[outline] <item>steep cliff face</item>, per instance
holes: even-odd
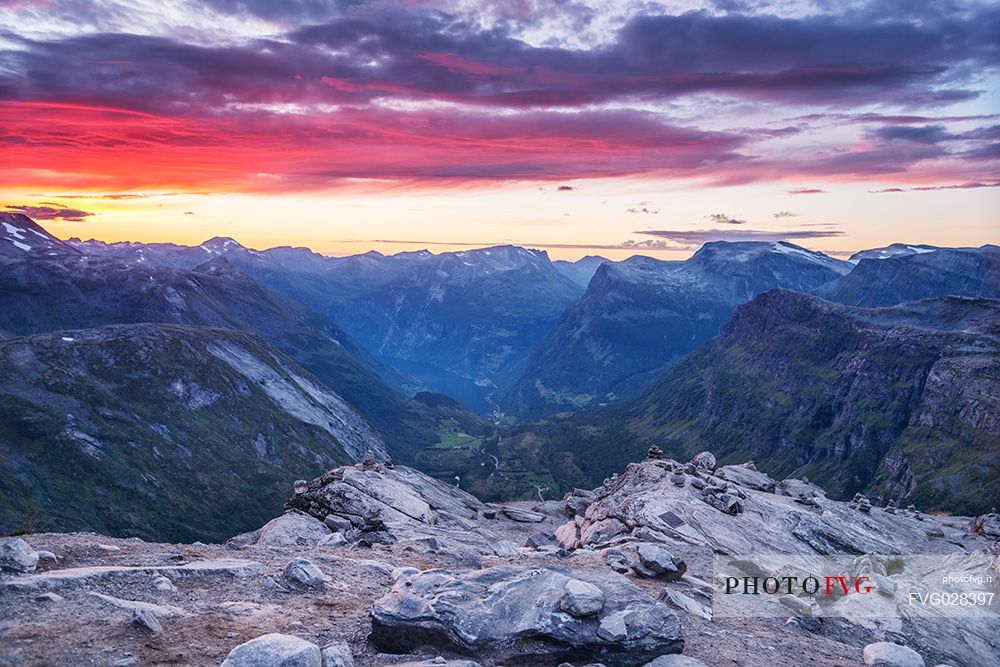
[[[640,459],[652,443],[681,457],[712,448],[724,461],[754,459],[781,475],[807,475],[841,497],[863,490],[950,511],[980,511],[1000,500],[1000,301],[951,297],[880,309],[851,308],[781,289],[760,295],[736,311],[721,335],[669,370],[637,399],[607,410],[524,427],[553,452],[572,452],[572,459],[593,479],[601,479],[625,461]]]
[[[209,540],[223,538],[238,526],[253,527],[279,509],[289,481],[371,454],[385,456],[385,442],[347,402],[253,334],[220,329],[145,324],[65,331],[14,338],[0,342],[0,516],[0,532],[17,529],[94,530],[116,535]]]

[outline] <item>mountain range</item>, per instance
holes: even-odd
[[[605,263],[598,268],[583,297],[568,307],[553,330],[529,353],[520,377],[498,395],[501,405],[521,416],[535,416],[554,411],[594,407],[636,394],[664,368],[716,335],[737,305],[766,290],[781,287],[807,292],[848,272],[852,265],[789,243],[720,242],[707,243],[686,262],[670,262],[637,256],[620,263]]]
[[[192,269],[212,258],[221,257],[262,284],[304,303],[338,323],[373,356],[410,379],[409,390],[421,387],[444,393],[483,413],[495,407],[487,398],[504,376],[556,321],[563,310],[581,294],[603,258],[588,257],[575,262],[551,262],[545,252],[506,245],[437,255],[426,251],[404,252],[389,256],[374,251],[347,257],[325,257],[304,248],[280,247],[262,251],[249,249],[228,238],[215,238],[193,248],[168,244],[111,243],[71,240],[72,246],[92,256],[113,257],[137,265]]]
[[[552,261],[541,251],[508,246],[435,254],[425,251],[329,258],[305,248],[248,249],[230,238],[214,238],[198,246],[59,240],[22,214],[2,214],[0,236],[0,339],[59,370],[21,377],[19,367],[7,369],[6,400],[11,406],[0,444],[20,457],[52,447],[84,447],[66,431],[72,428],[100,442],[111,442],[111,456],[86,458],[84,478],[104,489],[123,459],[144,470],[149,462],[128,457],[102,414],[66,417],[60,406],[82,404],[111,378],[90,357],[52,356],[64,344],[86,339],[92,358],[121,359],[122,370],[152,384],[148,403],[137,393],[129,446],[149,452],[159,444],[158,423],[189,448],[199,414],[180,414],[158,388],[169,374],[206,387],[150,349],[178,348],[186,366],[229,379],[212,403],[245,415],[255,412],[289,438],[316,441],[320,467],[365,455],[346,431],[320,433],[283,405],[245,397],[212,352],[237,335],[251,358],[271,360],[335,400],[338,414],[397,459],[491,499],[546,495],[596,483],[655,444],[681,457],[710,447],[726,460],[756,458],[782,474],[807,474],[837,496],[864,490],[943,509],[973,511],[996,501],[997,404],[997,308],[1000,249],[896,245],[860,252],[846,262],[784,242],[708,243],[685,262],[666,262],[640,256],[619,262],[588,256],[576,262]],[[267,430],[247,416],[220,430],[233,446],[208,445],[206,466],[229,457],[241,460],[241,477],[292,474],[305,459],[263,460],[245,445]],[[130,517],[45,510],[67,526],[92,514],[102,530],[163,536],[180,525]],[[39,502],[75,493],[71,484],[32,459],[56,490],[35,495]],[[133,504],[138,484],[130,482],[111,505],[89,496],[87,508]],[[2,489],[12,499],[43,487],[40,477]],[[39,503],[11,502],[5,504],[8,526]],[[137,368],[135,360],[152,355],[161,370]],[[108,412],[128,413],[125,398]],[[46,384],[53,373],[63,373],[61,384]],[[170,483],[184,487],[180,472]]]
[[[382,434],[394,455],[408,461],[421,449],[438,443],[443,423],[452,423],[456,417],[472,429],[489,427],[487,423],[453,404],[447,408],[430,407],[442,404],[408,397],[419,384],[375,359],[334,322],[300,302],[262,284],[229,263],[226,255],[188,248],[182,254],[196,253],[209,258],[191,270],[178,268],[147,258],[141,244],[130,244],[130,253],[84,253],[77,245],[52,239],[52,245],[44,254],[24,252],[0,257],[0,329],[15,336],[72,328],[152,322],[204,326],[254,332],[302,366],[355,407]],[[6,224],[31,231],[26,217],[6,214]]]
[[[894,244],[885,248],[856,253],[850,260],[857,263],[848,275],[816,289],[814,293],[829,300],[856,306],[889,306],[908,301],[947,295],[1000,298],[1000,246],[986,245],[979,248],[946,248]]]
[[[859,491],[927,508],[976,513],[1000,503],[1000,301],[982,298],[945,297],[874,309],[845,306],[788,290],[772,290],[737,308],[720,335],[669,369],[636,398],[608,408],[526,423],[504,438],[501,450],[509,449],[514,460],[524,459],[518,451],[526,441],[539,453],[561,488],[583,485],[611,474],[626,462],[641,459],[653,444],[676,458],[690,457],[709,446],[722,462],[753,460],[783,476],[806,476],[838,497],[847,498]]]

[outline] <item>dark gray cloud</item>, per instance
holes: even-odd
[[[971,181],[962,183],[925,186],[907,187],[893,187],[876,190],[871,190],[868,192],[874,194],[881,193],[898,193],[910,191],[929,191],[952,190],[963,190],[1000,187],[1000,181],[987,182]]]
[[[826,238],[843,236],[844,232],[837,230],[764,230],[742,229],[709,229],[705,230],[643,230],[632,232],[636,234],[657,237],[680,244],[694,244],[698,245],[713,241],[777,241],[799,239]]]
[[[706,216],[706,218],[716,224],[737,225],[742,225],[747,223],[747,220],[735,218],[723,213],[714,213]]]
[[[5,207],[8,212],[22,213],[36,220],[57,220],[79,222],[86,218],[94,215],[94,213],[78,209],[62,207],[45,201],[42,205],[8,205]]]
[[[957,138],[954,134],[948,132],[943,125],[926,125],[922,126],[900,125],[886,125],[876,130],[874,134],[878,139],[889,141],[907,141],[922,144],[933,144]]]
[[[381,7],[344,12],[341,3],[315,0],[281,3],[252,0],[214,0],[218,9],[286,19],[294,27],[280,39],[214,47],[184,43],[176,38],[118,34],[94,34],[48,41],[21,39],[17,48],[2,52],[9,65],[0,76],[0,95],[5,99],[69,99],[180,113],[222,107],[232,102],[363,101],[380,96],[425,97],[507,107],[572,106],[622,99],[675,97],[702,91],[787,103],[831,102],[841,106],[898,100],[930,107],[979,94],[968,87],[978,73],[1000,62],[995,36],[1000,32],[1000,7],[986,8],[972,16],[951,18],[934,15],[922,21],[870,22],[846,16],[822,15],[791,19],[760,14],[716,16],[705,12],[637,16],[624,25],[609,45],[592,49],[528,45],[503,24],[485,28],[449,14]]]

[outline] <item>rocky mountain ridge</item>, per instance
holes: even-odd
[[[218,254],[190,270],[112,256],[73,253],[61,256],[0,257],[0,329],[13,336],[72,328],[151,322],[234,329],[257,333],[314,375],[358,410],[389,444],[395,455],[405,460],[423,448],[438,443],[443,422],[457,418],[472,430],[487,424],[457,406],[438,412],[427,402],[407,398],[419,384],[375,359],[336,323],[302,303],[263,285]]]
[[[486,398],[503,367],[516,362],[552,325],[565,307],[581,294],[595,266],[593,261],[558,264],[550,261],[546,252],[508,245],[434,254],[427,251],[405,252],[387,256],[375,251],[346,257],[326,257],[304,248],[247,249],[231,238],[215,238],[193,247],[164,244],[113,243],[73,241],[73,246],[95,257],[114,257],[132,266],[163,266],[190,270],[215,257],[222,257],[263,284],[304,303],[338,323],[374,356],[416,378],[427,387],[443,392],[484,413],[493,409]]]
[[[973,297],[1000,298],[1000,247],[988,244],[978,248],[946,248],[931,246],[905,246],[895,244],[884,249],[876,249],[855,254],[851,259],[858,263],[849,273],[838,279],[815,289],[813,293],[830,300],[849,305],[867,307],[891,306],[908,301],[952,295]]]
[[[807,481],[773,479],[750,464],[719,467],[707,451],[685,464],[653,451],[592,491],[575,490],[560,501],[488,505],[411,469],[368,462],[334,469],[311,481],[295,481],[286,513],[225,545],[149,543],[84,534],[38,534],[0,540],[0,660],[43,665],[83,659],[117,665],[180,663],[238,667],[267,664],[319,667],[370,666],[605,665],[609,667],[702,667],[729,664],[776,667],[860,664],[924,665],[942,663],[984,667],[1000,659],[997,613],[970,618],[912,614],[905,591],[914,574],[906,553],[928,553],[966,568],[955,572],[995,572],[1000,565],[1000,516],[947,517],[828,499]],[[713,572],[716,555],[766,553],[839,556],[873,580],[880,617],[853,617],[847,610],[850,599],[787,596],[773,613],[746,619],[713,614],[722,583]]]

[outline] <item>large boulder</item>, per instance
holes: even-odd
[[[326,585],[330,578],[323,573],[317,566],[308,559],[298,558],[288,563],[283,572],[282,583],[294,589],[303,589],[324,590]]]
[[[711,452],[703,451],[692,458],[690,462],[697,469],[709,473],[715,470],[717,464],[715,456]]]
[[[321,521],[303,512],[291,510],[270,521],[258,530],[231,538],[226,544],[231,547],[241,547],[253,544],[261,546],[274,547],[297,546],[319,546],[331,542],[332,534],[330,529]]]
[[[238,646],[230,652],[220,667],[322,667],[322,656],[318,646],[295,636],[273,633],[256,638]]]
[[[679,621],[673,612],[619,575],[604,571],[578,570],[561,567],[532,568],[513,566],[501,566],[477,571],[431,570],[398,578],[392,589],[372,606],[372,641],[378,649],[391,652],[407,652],[445,648],[474,657],[502,650],[507,664],[556,664],[562,661],[595,661],[611,666],[640,665],[660,655],[683,650]],[[605,599],[598,612],[577,617],[561,608],[568,588],[585,589],[574,580],[597,588]]]
[[[40,556],[21,538],[0,538],[0,571],[20,573],[27,573],[34,572]]]
[[[603,591],[597,586],[578,579],[570,579],[566,584],[560,602],[560,608],[567,613],[575,617],[591,616],[600,612],[604,605],[605,600]]]
[[[889,642],[877,642],[865,646],[863,653],[865,665],[869,667],[925,667],[925,661],[917,652],[905,646]]]

